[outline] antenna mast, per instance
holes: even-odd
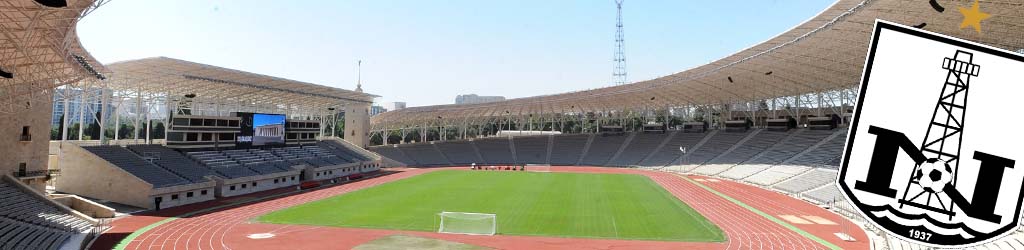
[[[358,60],[357,65],[357,87],[355,91],[359,92],[363,92],[362,88],[361,87],[361,60]]]
[[[615,37],[616,47],[613,62],[614,60],[613,78],[614,76],[615,85],[621,85],[627,83],[626,61],[624,53],[624,35],[622,17],[622,5],[624,0],[615,0],[617,8],[617,21],[616,26],[617,28]]]

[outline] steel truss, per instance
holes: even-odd
[[[233,112],[244,112],[286,114],[289,119],[321,121],[321,136],[335,136],[334,128],[338,126],[338,117],[346,105],[357,103],[372,103],[374,95],[234,70],[167,58],[150,58],[109,64],[112,74],[104,79],[87,79],[57,89],[56,101],[64,104],[65,122],[62,140],[67,140],[67,129],[77,121],[83,121],[85,116],[91,116],[99,122],[101,131],[113,125],[114,138],[106,138],[105,133],[100,133],[99,143],[107,143],[111,139],[123,143],[153,143],[150,129],[157,123],[169,124],[170,115],[228,116]],[[119,124],[133,124],[132,138],[120,138]],[[80,102],[78,110],[69,110],[69,102]],[[81,125],[78,132],[82,135],[85,125]],[[97,111],[111,115],[96,116]],[[84,136],[79,136],[78,140],[83,140]]]
[[[669,123],[669,125],[678,125],[683,122],[700,121],[707,121],[713,126],[721,126],[724,121],[750,119],[757,126],[764,126],[764,119],[791,117],[804,121],[809,117],[817,117],[835,115],[848,119],[852,114],[858,92],[855,87],[850,88],[768,99],[746,101],[737,103],[706,105],[692,105],[659,107],[649,106],[638,109],[606,110],[595,112],[570,111],[551,113],[523,113],[501,112],[492,116],[478,116],[471,114],[449,119],[439,116],[419,124],[388,124],[386,120],[371,124],[370,135],[376,145],[394,144],[383,140],[385,135],[393,141],[398,141],[402,137],[401,143],[466,139],[494,136],[501,130],[558,131],[564,133],[598,133],[601,126],[614,125],[623,126],[626,131],[640,131],[645,123]],[[415,138],[407,137],[412,133],[417,134]]]
[[[49,102],[55,88],[90,78],[101,78],[108,72],[82,48],[77,36],[76,23],[108,0],[89,0],[71,1],[67,7],[55,8],[44,6],[32,0],[9,0],[0,2],[0,71],[12,74],[10,78],[0,77],[0,116],[16,114],[25,110],[34,102]]]
[[[1024,5],[1008,2],[985,2],[983,8],[993,13],[992,19],[987,20],[984,34],[960,29],[961,16],[939,14],[929,5],[910,0],[839,0],[820,14],[769,40],[707,64],[662,77],[621,85],[557,94],[514,99],[494,103],[413,107],[381,114],[371,118],[372,130],[379,134],[389,131],[406,130],[443,124],[470,128],[490,123],[527,124],[530,117],[547,122],[580,121],[585,124],[584,131],[596,132],[596,124],[621,123],[627,118],[640,117],[642,121],[649,121],[663,113],[689,120],[721,121],[741,117],[800,117],[838,114],[846,119],[856,98],[856,91],[848,91],[859,84],[875,20],[881,19],[911,26],[926,24],[924,29],[1014,51],[1024,48],[1024,30],[1018,28],[1024,26]],[[715,113],[727,115],[715,118]],[[586,119],[580,116],[594,114]]]

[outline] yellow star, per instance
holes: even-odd
[[[990,14],[981,12],[979,8],[979,1],[975,0],[973,6],[969,9],[963,7],[959,7],[959,10],[964,17],[963,21],[960,25],[960,29],[971,26],[979,33],[981,33],[981,26],[980,22],[990,17]]]

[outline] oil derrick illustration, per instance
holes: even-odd
[[[903,198],[899,200],[900,207],[907,205],[942,214],[948,215],[950,220],[956,214],[953,210],[954,203],[959,204],[966,203],[962,195],[955,189],[957,172],[960,164],[960,154],[967,103],[967,96],[971,79],[978,76],[980,66],[973,63],[973,54],[965,51],[957,50],[952,58],[945,57],[941,67],[948,72],[940,95],[937,101],[923,141],[919,148],[927,160],[915,166],[914,171],[903,194]]]

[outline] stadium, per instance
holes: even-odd
[[[598,88],[481,103],[420,106],[379,113],[370,111],[378,95],[364,92],[361,84],[352,90],[168,57],[153,57],[100,63],[78,39],[78,22],[109,2],[102,0],[11,0],[0,3],[0,139],[0,249],[926,249],[874,227],[846,199],[836,182],[859,96],[858,88],[877,19],[1024,54],[1024,4],[1011,1],[981,1],[984,32],[963,25],[973,1],[839,0],[809,19],[769,39],[706,64],[656,78]],[[1024,249],[1024,231],[1017,229],[1011,235],[973,248],[980,249]]]

